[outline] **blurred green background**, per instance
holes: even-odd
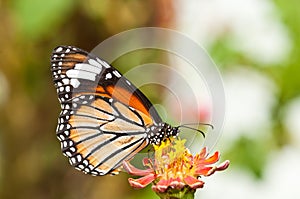
[[[226,3],[219,1],[199,1],[117,0],[113,1],[101,0],[72,1],[0,0],[0,57],[0,198],[92,198],[117,199],[152,198],[156,197],[150,188],[135,191],[128,185],[126,173],[118,176],[93,177],[82,174],[71,167],[60,151],[60,145],[55,135],[56,122],[59,111],[59,105],[51,78],[49,58],[53,48],[59,45],[73,45],[89,51],[106,38],[125,30],[139,27],[150,26],[164,27],[178,30],[188,35],[206,48],[224,76],[225,91],[227,95],[227,119],[223,136],[217,147],[223,155],[221,159],[231,159],[230,171],[212,176],[210,180],[217,182],[219,176],[221,184],[206,183],[207,189],[199,190],[198,198],[242,198],[236,190],[243,190],[274,198],[269,182],[268,173],[279,183],[291,182],[297,178],[283,180],[283,176],[293,176],[299,164],[300,130],[300,97],[300,55],[300,4],[298,0],[244,1],[231,0]],[[295,164],[279,170],[272,167],[274,159],[289,161],[285,156],[289,153],[295,153],[291,157]],[[291,186],[281,186],[283,194],[285,187],[289,190],[287,198],[298,198],[300,194],[297,188]],[[131,56],[131,63],[140,63],[142,58]],[[241,175],[245,180],[236,184],[231,181],[240,182]],[[234,187],[226,189],[226,182]],[[120,71],[126,71],[126,62]],[[275,176],[282,172],[281,180]],[[243,174],[235,175],[236,170]],[[224,196],[223,189],[228,191]]]

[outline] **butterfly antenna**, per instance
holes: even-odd
[[[207,123],[186,123],[188,124],[184,124],[177,127],[180,128],[185,128],[193,130],[198,132],[201,133],[204,138],[205,138],[205,134],[202,130],[188,126],[186,125],[203,125],[211,127],[213,130],[214,128],[215,127],[211,124]]]
[[[187,123],[182,125],[181,125],[178,127],[182,126],[193,125],[197,125],[200,126],[198,125],[208,126],[213,129],[212,130],[215,128],[214,127],[212,124],[208,123]]]

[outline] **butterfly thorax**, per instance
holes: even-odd
[[[166,123],[159,123],[158,125],[154,125],[149,128],[148,131],[148,139],[150,144],[160,145],[162,141],[163,141],[168,138],[173,137],[177,137],[179,133],[179,128],[177,127],[173,127],[170,125]]]

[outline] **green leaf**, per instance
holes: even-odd
[[[188,187],[185,187],[180,190],[177,189],[173,189],[169,188],[166,192],[162,193],[157,193],[158,196],[162,199],[194,199],[194,195],[196,190]]]
[[[14,18],[20,32],[23,37],[29,37],[32,39],[37,39],[47,34],[51,35],[51,31],[54,29],[68,18],[68,15],[76,2],[77,1],[67,0],[62,1],[60,0],[43,1],[37,0],[15,0],[12,5],[13,9]]]

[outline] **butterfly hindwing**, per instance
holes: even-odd
[[[65,109],[61,113],[58,126],[57,135],[61,142],[62,146],[62,150],[65,155],[70,158],[70,163],[77,168],[91,174],[98,175],[104,175],[118,168],[123,160],[130,157],[148,144],[145,138],[145,127],[139,124],[136,120],[124,119],[124,115],[119,114],[118,105],[120,109],[123,105],[119,104],[119,102],[110,100],[112,98],[106,98],[96,95],[82,95],[74,98],[71,113]]]

